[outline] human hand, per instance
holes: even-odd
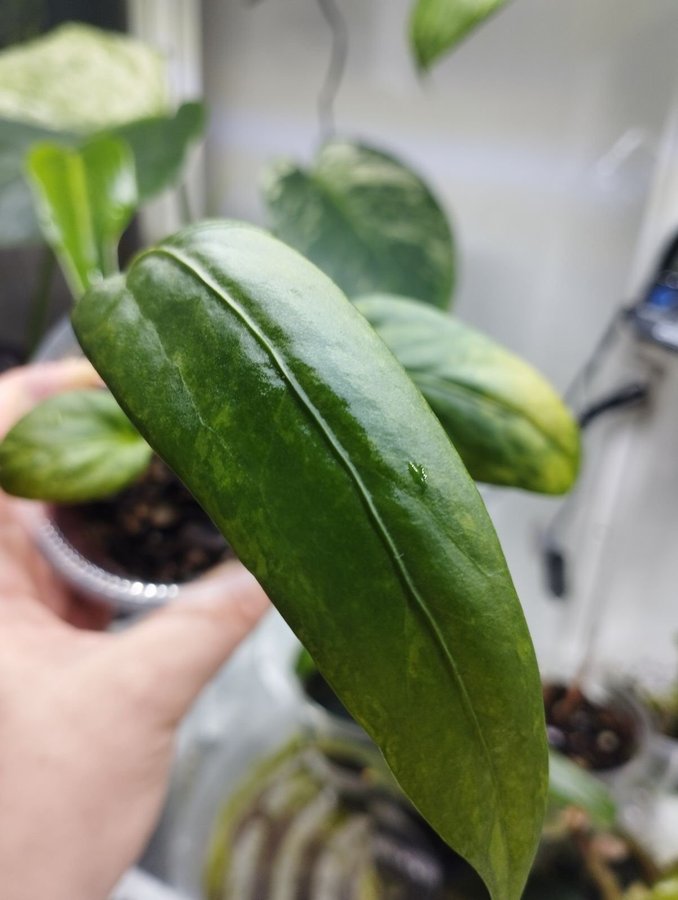
[[[266,596],[252,576],[239,563],[224,564],[218,576],[204,580],[185,592],[185,598],[155,612],[120,634],[84,630],[105,622],[105,612],[77,597],[59,582],[35,548],[33,534],[37,506],[0,494],[0,896],[5,900],[103,900],[128,866],[139,856],[160,811],[169,774],[176,726],[198,693],[269,606]],[[0,376],[0,438],[19,416],[48,394],[96,383],[97,377],[87,362],[76,360],[19,368]]]

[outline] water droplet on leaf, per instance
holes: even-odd
[[[425,489],[427,484],[428,475],[424,466],[416,463],[412,461],[408,461],[408,470],[413,480],[420,488]]]

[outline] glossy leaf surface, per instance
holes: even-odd
[[[454,255],[451,231],[443,211],[427,186],[416,173],[386,153],[358,144],[336,141],[323,146],[312,168],[304,169],[291,162],[281,162],[271,167],[265,177],[264,194],[275,233],[325,271],[349,296],[378,291],[404,294],[439,307],[447,307],[450,302],[454,273]]]
[[[107,496],[128,485],[145,470],[151,458],[151,449],[134,428],[108,391],[97,389],[71,391],[50,397],[32,410],[11,429],[0,444],[0,486],[6,492],[24,497],[59,503],[87,501]]]
[[[402,368],[338,288],[310,263],[263,231],[235,223],[214,222],[192,227],[139,256],[128,272],[93,288],[77,303],[72,320],[82,345],[140,432],[186,483],[275,602],[348,709],[378,743],[403,788],[435,829],[479,870],[497,900],[518,900],[539,837],[547,787],[547,760],[541,687],[529,635],[498,541],[476,489],[435,417]]]
[[[126,35],[104,31],[79,23],[67,23],[34,40],[7,48],[0,53],[0,117],[36,124],[57,131],[72,131],[87,134],[136,119],[165,113],[168,107],[165,63],[160,54],[144,44]]]
[[[45,143],[36,145],[28,155],[27,168],[35,194],[39,217],[46,239],[60,259],[74,296],[79,296],[90,284],[117,270],[117,245],[120,237],[137,207],[137,193],[133,156],[127,144],[119,138],[102,136],[88,142],[79,150],[57,144]]]
[[[475,480],[547,493],[563,493],[571,487],[577,475],[579,460],[579,432],[577,424],[555,391],[534,368],[481,333],[450,316],[406,298],[377,295],[358,299],[356,305],[398,359],[427,400],[451,439]]]
[[[424,70],[429,69],[438,58],[449,51],[471,31],[488,17],[506,4],[507,0],[417,0],[413,6],[410,22],[410,36],[417,65]]]

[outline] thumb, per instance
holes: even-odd
[[[144,620],[118,636],[114,642],[117,671],[134,681],[134,692],[141,695],[147,709],[155,711],[164,726],[174,727],[201,690],[270,607],[266,594],[251,574],[238,562],[229,562],[219,568],[214,575],[187,589],[179,599],[152,613]]]

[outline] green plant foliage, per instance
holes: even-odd
[[[45,400],[14,425],[0,444],[0,487],[6,492],[24,497],[59,503],[87,501],[107,496],[128,485],[145,470],[150,460],[151,450],[122,412],[108,391],[97,389],[86,389],[59,394]]]
[[[103,136],[90,140],[79,150],[53,143],[36,144],[28,155],[27,169],[35,195],[40,222],[46,239],[59,258],[73,293],[77,297],[92,283],[118,270],[117,247],[119,239],[137,207],[137,193],[133,154],[125,142],[112,136]]]
[[[206,114],[204,104],[197,102],[188,102],[179,107],[175,115],[157,116],[128,123],[115,128],[111,132],[127,141],[133,150],[136,167],[139,201],[143,202],[167,187],[178,184],[190,147],[201,138],[205,128]]]
[[[414,56],[420,69],[427,70],[441,56],[450,50],[489,16],[504,6],[507,0],[417,0],[412,10],[410,22],[410,35]]]
[[[577,475],[580,451],[579,427],[554,390],[539,373],[528,364],[484,335],[449,315],[407,298],[384,295],[374,295],[354,301],[356,305],[401,363],[435,412],[471,474],[476,480],[547,493],[563,493],[571,487]]]
[[[186,483],[275,602],[346,707],[377,742],[405,792],[438,832],[479,871],[497,900],[518,900],[539,838],[546,799],[547,759],[541,686],[530,638],[496,535],[476,489],[435,417],[400,365],[338,288],[309,262],[266,233],[237,223],[211,222],[189,228],[137,257],[128,272],[91,288],[76,304],[72,322],[84,348],[139,431]]]
[[[600,780],[566,757],[552,750],[549,755],[549,795],[551,802],[559,806],[576,806],[586,811],[597,826],[604,828],[610,828],[614,826],[616,818],[616,806],[607,788]]]
[[[454,275],[454,255],[451,231],[443,211],[427,186],[420,177],[392,156],[361,144],[335,140],[323,147],[311,168],[305,170],[291,162],[283,161],[271,166],[265,176],[263,189],[274,231],[281,239],[297,249],[329,275],[349,297],[377,291],[403,294],[440,307],[449,307]]]
[[[159,54],[144,44],[127,36],[104,31],[83,24],[68,23],[35,40],[0,51],[0,117],[34,124],[53,130],[89,134],[137,119],[166,113],[168,108],[165,63]]]
[[[179,181],[191,145],[201,138],[205,124],[205,112],[203,104],[190,102],[180,106],[176,113],[139,120],[122,125],[96,136],[108,135],[122,138],[129,144],[134,154],[139,202],[143,202],[167,187],[175,186]],[[0,247],[40,241],[41,233],[35,214],[33,201],[25,176],[25,159],[31,147],[40,142],[49,141],[68,146],[78,146],[82,141],[75,133],[54,132],[26,123],[0,119]]]
[[[659,882],[653,887],[649,896],[649,900],[678,900],[678,877],[671,877]]]
[[[59,134],[32,124],[8,120],[0,119],[0,247],[40,241],[41,236],[34,209],[32,197],[25,178],[24,167],[25,155],[33,144],[47,140],[58,140],[63,143],[76,143],[73,135]]]

